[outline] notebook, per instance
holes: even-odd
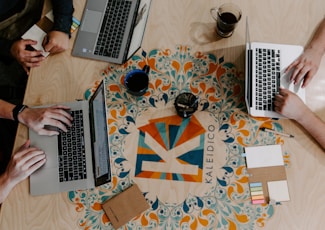
[[[87,58],[119,64],[123,63],[128,59],[140,48],[142,41],[148,17],[151,0],[88,0],[82,18],[80,28],[77,35],[72,52],[72,55],[79,57]]]
[[[31,141],[31,145],[42,149],[46,154],[47,161],[42,167],[30,176],[30,191],[31,195],[40,195],[75,190],[92,188],[111,181],[107,120],[106,117],[106,104],[105,87],[103,81],[89,100],[61,103],[70,107],[74,118],[72,127],[68,128],[68,134],[61,131],[59,136],[42,136],[29,129],[29,137]],[[48,126],[47,129],[56,129]]]
[[[253,204],[262,204],[272,202],[278,203],[290,200],[287,178],[282,154],[282,150],[281,145],[267,145],[263,146],[259,146],[245,147],[246,163],[249,183],[249,187],[252,203]]]
[[[253,116],[260,117],[283,118],[285,117],[275,112],[273,104],[275,94],[279,92],[279,87],[286,88],[294,92],[305,102],[305,90],[301,86],[302,82],[296,85],[293,84],[290,80],[291,71],[285,75],[284,70],[304,51],[302,46],[278,44],[255,42],[251,42],[250,40],[248,24],[248,20],[246,20],[246,49],[245,72],[245,97],[248,113]]]

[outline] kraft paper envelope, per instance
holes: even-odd
[[[122,226],[135,217],[141,214],[141,213],[149,208],[149,205],[141,192],[136,184],[135,184],[130,187],[124,191],[105,202],[102,206],[113,226],[116,229]]]

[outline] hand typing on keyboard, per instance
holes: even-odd
[[[280,88],[280,92],[275,97],[274,106],[275,104],[275,111],[287,117],[288,118],[293,119],[299,123],[319,144],[325,151],[325,137],[324,133],[325,127],[325,122],[320,118],[294,93],[287,89]]]
[[[55,135],[59,135],[59,131],[53,128],[55,127],[67,133],[67,127],[71,127],[73,119],[69,112],[69,107],[64,106],[60,105],[55,105],[57,106],[53,106],[45,108],[25,108],[22,112],[18,114],[18,121],[32,129],[40,135],[47,135],[51,136]]]
[[[28,177],[31,174],[43,165],[46,161],[46,157],[43,151],[35,147],[30,147],[30,141],[28,140],[16,151],[11,158],[10,162],[8,164],[6,172],[0,175],[0,205],[4,201],[13,187],[21,181]]]

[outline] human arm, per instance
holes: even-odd
[[[20,113],[19,113],[17,117],[20,123],[21,123],[32,129],[40,135],[55,135],[59,134],[58,131],[50,130],[46,129],[46,126],[53,126],[58,128],[64,131],[68,131],[66,126],[71,126],[72,116],[66,111],[70,109],[65,106],[56,105],[51,107],[43,108],[26,108]],[[15,105],[2,100],[0,100],[0,117],[2,118],[14,120],[13,114],[12,112],[15,106]]]
[[[67,126],[71,126],[72,116],[66,111],[70,109],[65,106],[56,105],[51,107],[43,108],[27,108],[22,111],[18,116],[18,121],[32,129],[40,135],[58,135],[59,133],[58,131],[50,130],[45,127],[48,126],[56,127],[66,132],[67,130]]]
[[[72,16],[74,9],[72,0],[52,0],[53,11],[54,19],[54,24],[52,30],[47,35],[44,39],[43,44],[45,51],[52,53],[58,53],[63,51],[67,49],[69,44],[70,31],[72,22]]]
[[[302,88],[308,85],[308,84],[316,73],[319,67],[322,57],[325,52],[325,16],[317,28],[316,31],[311,40],[306,46],[304,51],[297,60],[290,64],[286,70],[287,73],[292,69],[292,74],[290,80],[296,84],[302,80],[303,80]]]
[[[44,59],[43,55],[42,57],[41,55],[41,51],[34,51],[26,50],[29,45],[32,45],[36,43],[36,41],[28,40],[20,40],[14,41],[6,39],[1,39],[0,37],[0,57],[1,61],[6,62],[4,63],[9,63],[15,59],[21,64],[26,72],[29,73],[29,68],[39,66]]]
[[[74,10],[72,0],[52,0],[54,19],[54,24],[52,30],[45,37],[43,42],[43,46],[45,50],[53,54],[61,52],[67,49],[69,44],[70,30],[72,22],[72,15]],[[0,39],[0,43],[1,47],[0,55],[1,59],[6,61],[15,58],[23,67],[25,71],[29,74],[29,68],[39,66],[44,59],[46,58],[42,56],[42,51],[34,50],[28,50],[28,47],[36,44],[36,41],[30,40],[26,40],[22,39],[15,41],[11,41],[3,39]]]
[[[38,42],[37,41],[31,40],[26,40],[23,39],[13,42],[11,47],[10,48],[10,52],[12,56],[13,57],[21,64],[25,71],[29,74],[29,68],[34,67],[40,66],[41,62],[46,58],[42,56],[42,51],[32,50],[28,50],[28,46],[34,45]]]
[[[5,172],[0,175],[0,205],[4,201],[12,189],[20,182],[26,178],[39,168],[46,162],[46,158],[44,152],[34,147],[30,147],[30,141],[28,141],[23,145],[22,145],[18,151],[14,154],[13,154]]]
[[[316,114],[312,112],[296,94],[286,89],[281,88],[279,94],[275,96],[275,100],[274,104],[275,108],[275,111],[287,117],[288,118],[296,120],[307,132],[309,132],[312,137],[325,149],[325,124]]]

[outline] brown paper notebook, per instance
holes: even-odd
[[[122,226],[135,217],[139,215],[150,207],[143,195],[136,184],[135,184],[130,187],[124,191],[103,203],[102,206],[113,226],[116,229]]]
[[[289,195],[286,173],[282,154],[282,150],[280,145],[270,145],[266,146],[262,146],[246,147],[245,149],[248,178],[249,180],[249,186],[253,205],[254,204],[258,204],[267,203],[271,201],[278,202],[286,201],[290,200]]]

